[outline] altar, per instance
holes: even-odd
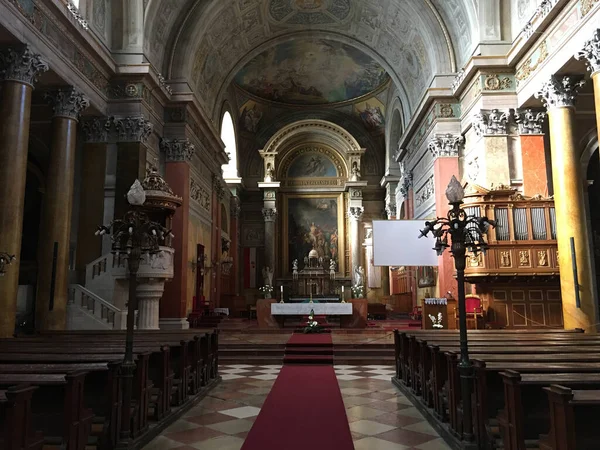
[[[302,316],[308,316],[312,310],[315,315],[352,315],[352,303],[273,303],[271,306],[271,313],[273,316],[282,315],[289,316],[293,315]]]

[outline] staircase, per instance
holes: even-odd
[[[113,305],[79,284],[74,284],[69,287],[69,302],[67,306],[67,329],[72,330],[93,330],[124,329],[126,325],[126,320],[127,312],[120,310]]]

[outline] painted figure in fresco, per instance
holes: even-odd
[[[360,113],[360,116],[368,129],[371,130],[375,130],[378,128],[383,126],[385,120],[383,114],[381,110],[378,106],[374,107],[367,103],[366,102],[365,110]]]

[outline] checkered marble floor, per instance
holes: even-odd
[[[144,450],[239,450],[242,445],[282,367],[278,365],[261,366],[239,364],[219,367],[223,382],[197,405],[144,448]],[[394,372],[392,366],[372,365],[367,366],[335,365],[335,370],[345,405],[348,419],[356,450],[449,450],[449,448],[410,402],[390,383]]]

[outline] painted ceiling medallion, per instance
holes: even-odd
[[[305,38],[288,41],[267,49],[253,59],[236,74],[235,81],[241,88],[262,99],[283,103],[299,105],[314,105],[343,102],[361,97],[374,91],[383,86],[390,77],[378,63],[358,49],[340,42],[322,39]]]
[[[351,9],[351,0],[271,0],[269,7],[269,11],[272,19],[276,22],[297,25],[333,24],[344,20],[349,16]]]

